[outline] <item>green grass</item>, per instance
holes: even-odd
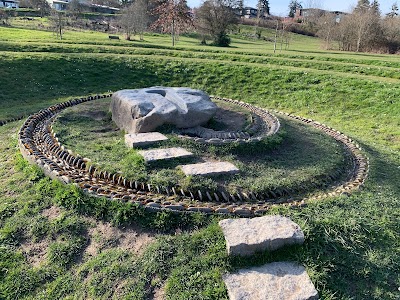
[[[216,225],[217,217],[208,217],[198,214],[148,213],[133,205],[87,197],[73,186],[64,186],[47,178],[35,167],[29,165],[18,156],[16,132],[23,122],[13,122],[0,128],[0,298],[9,299],[107,299],[147,299],[162,286],[168,299],[223,299],[227,297],[221,275],[228,271],[278,260],[294,260],[305,266],[322,299],[398,299],[400,259],[400,204],[400,157],[399,104],[400,84],[394,75],[385,75],[386,69],[391,72],[400,65],[400,58],[396,56],[325,51],[318,48],[318,41],[296,36],[289,50],[273,55],[270,43],[234,38],[232,47],[227,49],[199,45],[195,39],[182,36],[175,50],[170,47],[169,36],[146,35],[145,42],[109,42],[105,34],[85,32],[67,32],[65,42],[60,43],[48,32],[0,27],[0,46],[4,51],[0,63],[1,90],[0,97],[0,120],[31,113],[55,103],[76,97],[127,88],[135,88],[156,85],[185,86],[203,89],[212,94],[239,99],[265,107],[278,109],[316,119],[345,133],[360,143],[371,164],[370,174],[364,187],[351,195],[310,202],[307,207],[296,209],[277,207],[268,212],[289,216],[304,229],[306,240],[304,245],[272,253],[261,253],[248,259],[226,257],[222,234]],[[92,257],[83,255],[88,243],[87,235],[92,218],[123,227],[133,223],[145,230],[159,233],[155,241],[139,256],[112,245]],[[25,245],[36,245],[46,252],[39,265],[32,265],[29,254],[24,252]],[[60,207],[61,215],[54,219],[45,218],[43,211],[51,207]],[[359,65],[380,72],[367,74],[348,70],[350,65]],[[92,53],[91,48],[106,53]],[[282,60],[288,60],[287,65],[279,65]],[[262,60],[249,61],[254,56]],[[269,64],[263,62],[274,57]]]
[[[180,185],[186,190],[198,190],[199,179],[203,184],[202,190],[206,187],[212,190],[221,189],[233,193],[240,191],[262,193],[285,190],[297,193],[301,190],[311,192],[326,186],[327,176],[339,172],[344,174],[338,178],[343,180],[349,166],[344,149],[331,138],[312,128],[287,119],[281,119],[281,131],[277,136],[269,138],[260,143],[249,145],[202,146],[195,143],[181,140],[167,130],[168,142],[160,143],[159,148],[172,147],[183,147],[194,154],[194,158],[175,160],[167,163],[155,162],[147,165],[136,149],[131,150],[126,147],[123,135],[111,120],[109,110],[110,100],[106,99],[80,105],[69,109],[62,113],[55,123],[54,129],[63,145],[82,156],[90,158],[93,164],[108,172],[114,173],[119,172],[131,180],[145,181],[162,186],[170,186]],[[211,161],[229,161],[239,168],[240,174],[236,175],[224,176],[208,180],[205,187],[201,177],[186,177],[179,169],[179,165],[187,163],[195,163],[200,159]],[[231,110],[239,111],[237,106],[231,106]],[[216,103],[222,105],[221,101]]]

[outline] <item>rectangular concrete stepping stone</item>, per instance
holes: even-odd
[[[155,149],[151,150],[143,150],[138,152],[144,157],[144,158],[146,162],[150,162],[160,160],[164,160],[177,158],[190,157],[194,155],[190,152],[184,149],[179,147],[174,147],[176,148]]]
[[[319,300],[318,293],[310,279],[304,267],[296,263],[290,262],[274,262],[263,266],[239,270],[237,273],[224,275],[223,279],[227,288],[230,300]]]
[[[125,142],[127,146],[131,148],[133,147],[137,147],[150,145],[154,143],[166,140],[168,140],[168,138],[164,135],[158,132],[149,132],[147,133],[126,134],[125,137]]]
[[[273,251],[287,245],[300,244],[304,243],[304,234],[299,226],[288,218],[277,215],[273,215],[249,219],[245,218],[237,219],[225,219],[220,221],[219,224],[222,229],[225,238],[228,255],[236,255],[247,256],[252,255],[256,252],[261,251]]]
[[[189,176],[190,175],[203,175],[207,176],[226,174],[232,174],[237,173],[240,171],[239,170],[236,166],[231,163],[227,162],[206,162],[204,163],[193,164],[185,165],[181,165],[180,167],[185,174],[185,175]]]

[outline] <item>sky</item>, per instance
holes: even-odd
[[[357,2],[357,0],[318,0],[303,0],[299,2],[301,2],[304,8],[312,7],[316,7],[328,10],[335,11],[342,11],[347,12],[351,11],[351,8],[355,6]],[[272,15],[281,16],[287,16],[288,12],[288,7],[290,0],[269,0]],[[377,0],[380,4],[380,8],[383,14],[385,14],[389,12],[393,3],[397,0]],[[187,0],[190,7],[196,7],[201,6],[202,0]],[[257,0],[244,0],[244,6],[256,7]],[[397,1],[399,5],[400,5],[400,1]]]

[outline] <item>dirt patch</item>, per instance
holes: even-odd
[[[154,290],[153,297],[150,299],[157,300],[164,300],[165,298],[165,286],[161,286],[160,288],[155,288]]]
[[[97,121],[103,121],[108,119],[108,113],[111,100],[109,99],[100,99],[96,101],[94,101],[86,102],[71,108],[69,109],[72,111],[79,112],[80,115],[84,117],[90,118]]]
[[[45,209],[42,211],[42,215],[47,218],[51,221],[59,217],[60,217],[61,213],[61,209],[59,207],[55,206],[51,206],[50,208]]]
[[[90,118],[97,121],[102,121],[107,119],[108,117],[107,113],[105,111],[91,110],[86,110],[83,114],[82,112],[82,116]]]
[[[25,242],[21,244],[21,248],[23,253],[26,258],[28,263],[35,267],[39,267],[42,262],[45,261],[48,247],[49,245],[49,241],[45,240],[41,241],[37,243],[31,242]]]
[[[118,248],[126,251],[130,251],[138,254],[142,252],[148,244],[154,241],[154,234],[146,232],[134,226],[130,226],[122,229],[115,227],[108,223],[100,221],[96,221],[88,231],[89,242],[84,255],[94,256],[103,250],[113,248]]]
[[[217,130],[234,131],[243,131],[247,120],[248,114],[227,109],[220,107],[219,106],[216,113],[213,118],[214,122],[216,122],[220,128],[216,128]]]

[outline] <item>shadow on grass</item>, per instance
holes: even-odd
[[[398,263],[391,262],[387,264],[374,262],[370,256],[386,253],[393,246],[393,236],[389,233],[383,233],[367,222],[355,226],[357,230],[350,230],[345,226],[333,223],[328,224],[319,220],[310,220],[308,224],[306,240],[304,245],[291,246],[272,252],[257,253],[250,257],[228,257],[228,272],[235,272],[240,269],[260,266],[271,262],[288,261],[294,261],[306,267],[308,273],[319,292],[321,299],[396,299],[396,292],[399,278],[395,271],[399,268]],[[396,255],[390,258],[380,257],[378,259],[396,259]],[[326,210],[325,214],[330,213]]]
[[[163,84],[172,76],[162,72],[162,64],[150,63],[142,59],[138,61],[128,59],[112,58],[105,58],[84,56],[52,54],[33,54],[29,54],[5,56],[0,62],[0,72],[2,79],[2,92],[0,96],[0,103],[4,105],[0,112],[0,119],[18,116],[23,112],[26,114],[34,112],[49,105],[69,98],[101,92],[113,91],[124,88],[135,88]]]

